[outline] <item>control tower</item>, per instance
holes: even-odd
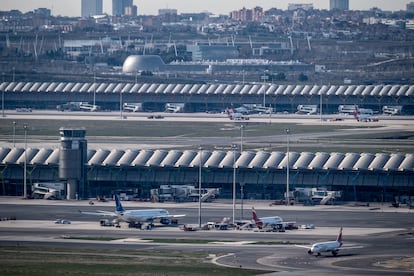
[[[86,184],[87,176],[86,172],[87,154],[87,141],[85,137],[86,131],[84,128],[66,128],[62,127],[60,130],[60,143],[59,166],[59,179],[67,181],[67,199],[73,199],[84,198],[87,196],[86,191]]]

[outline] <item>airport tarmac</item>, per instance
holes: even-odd
[[[219,231],[215,230],[188,232],[182,231],[179,226],[169,227],[157,227],[152,230],[129,229],[124,223],[121,228],[99,226],[99,218],[80,214],[78,210],[113,210],[113,202],[96,202],[91,206],[88,201],[62,201],[24,200],[14,197],[0,197],[0,217],[15,215],[17,220],[0,221],[0,245],[28,245],[93,248],[112,248],[152,250],[180,250],[188,252],[205,252],[212,256],[211,261],[220,265],[257,269],[261,269],[277,275],[323,275],[335,273],[346,275],[409,275],[413,270],[402,269],[396,264],[390,268],[385,268],[389,261],[414,260],[414,232],[414,212],[407,208],[393,208],[387,205],[356,206],[351,204],[346,206],[270,206],[268,201],[248,201],[246,206],[254,205],[260,216],[279,215],[286,219],[297,218],[297,225],[312,222],[316,227],[312,229],[289,230],[285,232],[260,232],[235,230]],[[335,239],[340,226],[344,226],[344,242],[346,246],[357,245],[363,248],[341,251],[338,257],[327,254],[317,258],[307,254],[305,249],[295,247],[294,244],[310,244],[315,242]],[[175,203],[123,202],[124,208],[131,209],[166,207],[171,212],[188,214],[179,224],[197,222],[197,203]],[[220,215],[231,214],[232,203],[224,201],[203,205],[203,222],[218,219]],[[86,237],[98,236],[111,237],[111,241],[100,241],[69,239],[66,237]],[[191,245],[178,242],[182,239],[205,239],[212,242]],[[71,224],[55,224],[54,219],[63,217],[71,220]],[[171,243],[157,242],[160,238],[177,240]],[[245,209],[246,217],[249,209]]]
[[[253,114],[248,121],[240,120],[230,121],[225,114],[189,113],[167,113],[163,112],[149,113],[145,112],[135,113],[104,112],[62,112],[47,110],[34,110],[33,112],[25,113],[10,111],[6,112],[6,119],[27,120],[35,119],[40,120],[62,120],[109,121],[118,122],[122,121],[131,122],[137,122],[141,121],[150,122],[155,120],[165,122],[189,122],[228,123],[232,125],[237,124],[261,123],[276,124],[332,125],[350,127],[341,131],[306,133],[292,133],[290,137],[292,146],[303,144],[314,144],[319,147],[324,147],[317,139],[330,139],[329,143],[337,148],[345,146],[335,142],[335,136],[341,136],[381,133],[395,133],[401,131],[414,130],[414,116],[379,116],[379,122],[358,122],[351,116],[341,115],[342,120],[335,120],[339,115],[335,114],[323,115],[322,117],[318,115],[276,114],[269,115],[265,114]],[[110,149],[127,149],[136,148],[138,143],[140,149],[177,148],[189,148],[195,145],[228,145],[234,143],[234,137],[184,137],[179,136],[167,137],[139,137],[139,141],[129,137],[88,136],[88,148],[93,149],[105,148]],[[242,138],[245,144],[251,144],[258,147],[269,145],[269,141],[284,144],[286,138],[285,134],[275,135],[258,136],[246,135]],[[48,137],[38,137],[30,135],[29,140],[29,146],[40,148],[55,148],[59,146],[59,140]],[[0,147],[10,147],[10,136],[0,138]],[[24,147],[24,142],[21,138],[16,141],[16,147]],[[377,142],[372,145],[364,143],[363,147],[382,147]],[[399,148],[410,148],[411,144],[399,143]],[[161,116],[163,119],[148,119],[148,115]]]
[[[385,204],[372,204],[368,206],[359,206],[352,204],[337,206],[270,206],[270,201],[244,201],[244,218],[251,218],[250,208],[254,206],[260,216],[278,215],[289,221],[296,221],[298,225],[305,224],[314,224],[317,228],[287,231],[283,233],[244,231],[229,230],[225,231],[205,231],[185,232],[176,227],[159,227],[149,231],[145,230],[129,229],[125,225],[121,228],[99,226],[99,218],[80,214],[79,210],[95,211],[100,210],[113,211],[113,202],[96,202],[91,206],[88,201],[60,201],[24,200],[14,197],[0,197],[0,218],[14,217],[18,220],[0,221],[0,246],[21,245],[71,247],[136,249],[153,250],[180,250],[190,252],[205,252],[219,257],[212,257],[211,261],[219,265],[266,270],[277,275],[331,275],[332,273],[346,275],[412,275],[414,268],[414,218],[414,210],[406,208],[393,208]],[[338,124],[350,126],[350,130],[342,131],[339,135],[360,133],[365,130],[353,128],[362,125],[382,127],[379,131],[395,132],[414,129],[414,121],[411,117],[402,118],[388,117],[372,123],[359,123],[350,118],[345,121],[330,121],[330,116],[324,116],[321,123],[319,116],[297,116],[293,115],[257,116],[250,118],[252,122],[302,123],[307,124]],[[31,113],[7,113],[7,118],[26,119],[65,119],[129,121],[149,120],[146,114],[125,114],[125,118],[115,112],[85,113],[81,112],[71,113],[45,112],[35,111]],[[363,247],[333,257],[329,254],[320,258],[309,256],[304,249],[293,247],[295,243],[307,244],[334,239],[338,232],[339,227],[344,227],[344,243]],[[156,208],[165,208],[174,214],[188,214],[180,220],[180,224],[195,224],[198,220],[197,203],[179,203],[123,202],[125,209]],[[224,217],[231,217],[232,206],[229,201],[217,201],[202,205],[202,222],[219,221]],[[169,114],[162,113],[164,121],[211,121],[230,122],[223,114]],[[183,141],[182,144],[174,144],[175,137],[170,139],[149,137],[140,142],[140,148],[155,148],[161,146],[180,146],[206,144],[196,139]],[[114,140],[108,141],[94,140],[93,136],[87,140],[89,148],[109,148],[132,147],[137,145]],[[160,238],[177,239],[207,239],[215,242],[204,244],[163,243],[155,241]],[[32,137],[29,146],[42,147],[58,147],[58,140],[37,140]],[[69,236],[107,236],[113,238],[112,242],[72,239],[65,239]],[[292,136],[292,143],[299,139],[329,135],[329,133],[311,134]],[[72,224],[55,224],[54,219],[65,218],[71,220]],[[397,264],[405,259],[412,263],[408,269],[403,269]],[[284,141],[285,135],[263,137],[275,141]],[[240,204],[237,204],[236,218],[241,218]],[[1,140],[0,146],[8,147],[11,143]],[[245,137],[246,142],[250,139],[258,140],[258,137]],[[393,261],[391,268],[385,268],[389,261]],[[209,138],[211,144],[216,144],[215,138]],[[154,242],[146,241],[154,238]],[[371,132],[376,129],[367,129]]]

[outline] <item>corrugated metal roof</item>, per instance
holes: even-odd
[[[45,162],[50,155],[53,151],[52,149],[49,149],[41,148],[33,158],[31,161],[31,163],[40,165],[45,164]]]
[[[42,82],[44,83],[16,82],[4,82],[0,84],[0,90],[9,92],[55,92],[59,93],[74,92],[84,92],[109,93],[117,93],[122,91],[124,93],[151,93],[170,94],[192,94],[235,95],[239,94],[258,95],[265,93],[268,95],[299,95],[306,96],[321,95],[354,96],[389,97],[404,97],[412,97],[414,93],[414,85],[342,85],[338,86],[334,85],[329,86],[325,85],[320,86],[316,85],[287,85],[265,84],[184,84],[146,83],[142,84],[124,83],[67,83],[63,82],[57,83]]]
[[[309,164],[308,168],[311,169],[322,169],[330,157],[331,156],[327,153],[323,152],[319,152],[315,154],[312,160]]]
[[[295,169],[307,169],[312,160],[314,159],[315,155],[314,153],[305,152],[305,153],[300,154],[300,155],[292,167]],[[290,159],[289,162],[291,162]]]
[[[149,150],[141,150],[136,157],[132,162],[132,166],[145,166],[146,163],[153,153],[153,151]]]
[[[38,153],[39,149],[31,148],[27,148],[26,153],[25,155],[25,151],[23,148],[23,153],[18,159],[16,162],[18,164],[24,164],[26,162],[27,164],[32,163],[32,160],[37,153]]]
[[[220,168],[233,168],[235,163],[237,167],[237,161],[241,153],[233,151],[228,151],[223,157],[221,161],[218,166]]]
[[[163,160],[168,153],[166,150],[155,150],[148,160],[145,165],[149,167],[153,166],[157,167],[161,166],[161,164]]]
[[[399,167],[399,171],[413,171],[414,169],[414,154],[407,154],[404,159],[401,163]]]
[[[58,165],[59,163],[59,149],[54,149],[49,155],[45,161],[44,164],[47,165]]]
[[[205,167],[218,167],[219,164],[222,160],[226,154],[225,152],[221,151],[213,151],[211,155],[205,163]]]
[[[266,161],[263,166],[263,168],[278,168],[279,166],[279,165],[285,156],[285,153],[281,152],[272,152],[269,157]]]
[[[212,152],[203,150],[201,152],[201,160],[202,166],[206,166],[206,163],[208,159],[209,159],[212,154]],[[189,167],[196,167],[200,166],[200,152],[198,152],[191,162],[190,161]]]
[[[124,155],[125,151],[121,150],[113,149],[115,150],[112,150],[102,163],[105,166],[115,166],[123,155]]]
[[[251,161],[249,165],[249,168],[263,168],[266,161],[269,158],[270,154],[269,152],[261,151],[257,152],[256,151],[255,155]]]
[[[323,169],[327,170],[332,169],[338,169],[340,164],[343,160],[345,158],[345,154],[341,153],[331,153],[328,159],[323,167]]]
[[[353,167],[354,170],[366,170],[370,167],[369,166],[374,159],[375,157],[375,155],[368,153],[362,153]]]
[[[292,169],[350,170],[374,171],[414,171],[414,154],[392,154],[380,153],[376,154],[366,153],[330,153],[290,152],[289,161]],[[88,165],[93,166],[122,166],[131,167],[135,166],[176,167],[198,167],[200,163],[200,151],[186,150],[130,150],[113,150],[100,149],[87,151]],[[236,151],[233,158],[233,151],[221,151],[217,150],[213,152],[202,150],[202,166],[213,168],[232,168],[235,160],[237,168],[250,169],[286,169],[286,152],[271,152],[261,151],[255,152],[245,151],[241,153]],[[41,165],[59,165],[59,149],[35,148],[27,148],[27,164]],[[24,164],[25,150],[21,148],[0,148],[0,164]]]
[[[176,163],[180,157],[181,157],[183,153],[182,151],[172,150],[170,151],[169,151],[163,160],[160,164],[160,166],[165,167],[172,167],[176,166]]]
[[[190,150],[185,150],[178,160],[177,161],[175,165],[175,166],[180,167],[189,167],[191,163],[197,155],[197,152]],[[200,159],[198,158],[197,158],[198,160]]]
[[[104,160],[105,160],[110,153],[110,151],[108,150],[102,149],[98,149],[94,155],[89,159],[88,164],[89,165],[103,165]]]
[[[133,150],[129,149],[124,152],[124,153],[119,159],[116,164],[118,166],[132,166],[132,163],[133,161],[137,156],[139,152],[138,150]]]
[[[339,164],[338,169],[341,170],[352,170],[354,165],[358,160],[360,157],[360,155],[355,153],[347,153],[341,163]]]

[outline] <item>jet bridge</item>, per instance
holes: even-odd
[[[198,201],[200,194],[199,189],[192,185],[162,185],[157,189],[151,189],[151,197],[153,201],[157,201],[161,202],[168,201],[183,202],[194,201]],[[201,201],[204,202],[212,201],[219,196],[220,192],[219,188],[201,188]]]

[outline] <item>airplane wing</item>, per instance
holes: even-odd
[[[339,248],[338,249],[338,250],[342,250],[353,249],[360,249],[364,247],[362,246],[343,246]]]
[[[164,215],[154,216],[153,219],[165,218],[169,217],[167,218],[175,218],[187,216],[184,214],[180,214],[178,215]]]
[[[80,210],[78,211],[82,214],[91,215],[101,216],[114,217],[118,217],[118,214],[114,213],[116,212],[105,211],[89,212],[86,211],[86,212]]]
[[[283,225],[285,227],[290,226],[294,226],[296,223],[296,221],[282,221],[281,223],[277,223]]]
[[[311,249],[311,246],[300,245],[296,245],[295,243],[296,248],[297,247],[308,249]]]
[[[338,247],[337,250],[355,249],[359,249],[364,247],[362,246],[347,246],[345,247]],[[311,246],[301,245],[297,245],[295,244],[294,246],[307,249],[311,249]]]

